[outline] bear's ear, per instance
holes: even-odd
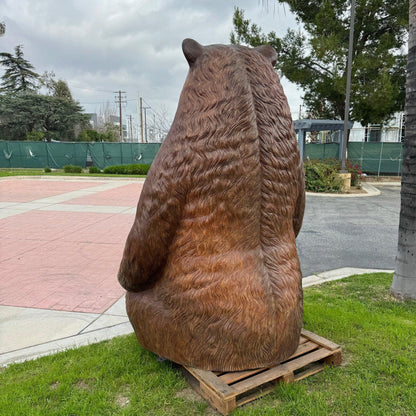
[[[272,46],[268,45],[264,45],[256,47],[253,49],[260,53],[264,56],[270,61],[273,66],[276,64],[277,58],[277,54],[275,50]]]
[[[198,57],[202,54],[203,50],[203,46],[199,44],[199,43],[192,39],[186,38],[188,39],[183,40],[182,45],[182,49],[190,67],[194,64]]]

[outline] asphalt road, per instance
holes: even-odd
[[[312,274],[343,267],[373,268],[380,269],[394,269],[397,249],[399,217],[400,209],[400,186],[384,185],[377,185],[377,189],[381,191],[380,195],[374,196],[342,198],[307,194],[305,214],[302,228],[297,240],[297,246],[303,274],[305,277]]]

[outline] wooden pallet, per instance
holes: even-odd
[[[300,380],[323,370],[325,365],[337,366],[341,364],[342,360],[340,346],[307,330],[302,329],[299,346],[295,353],[284,362],[274,367],[242,371],[221,373],[201,370],[190,367],[181,367],[182,372],[190,385],[215,408],[223,415],[227,415],[236,408],[260,397],[272,391],[279,382],[287,383]]]

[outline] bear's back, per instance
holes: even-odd
[[[292,269],[298,267],[293,224],[296,201],[302,183],[298,183],[301,166],[289,109],[277,76],[272,67],[263,61],[262,56],[250,48],[216,45],[206,48],[206,55],[201,57],[198,67],[191,70],[184,87],[176,119],[179,125],[172,129],[179,133],[170,137],[169,147],[180,148],[184,155],[180,163],[186,164],[185,192],[186,198],[182,213],[170,251],[166,273],[172,277],[192,273],[198,274],[200,279],[226,279],[234,270],[254,276],[259,273],[268,274],[271,278],[281,262],[286,267],[294,257],[296,262],[289,265]],[[172,165],[170,174],[174,175],[178,168]],[[269,262],[273,262],[273,271],[268,270]],[[267,281],[266,292],[271,288]],[[246,259],[252,257],[256,260],[250,259],[248,266]]]
[[[159,263],[145,289],[127,295],[128,312],[140,343],[154,352],[180,363],[206,369],[233,370],[270,365],[291,354],[297,345],[302,321],[301,273],[296,250],[296,217],[302,217],[302,169],[288,105],[278,78],[270,62],[255,50],[239,46],[214,45],[205,47],[191,66],[181,96],[173,125],[149,172],[137,211],[152,212],[160,208],[160,218],[153,213],[142,220],[154,221],[167,245],[162,251]],[[157,247],[158,241],[149,234],[152,246]],[[173,209],[176,215],[167,217]]]

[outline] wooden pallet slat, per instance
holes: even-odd
[[[316,343],[309,341],[303,342],[305,343],[300,344],[295,352],[288,360],[292,359],[309,352],[319,348]]]
[[[260,386],[269,382],[285,376],[289,376],[291,372],[287,367],[286,363],[269,369],[262,373],[256,375],[250,378],[237,383],[232,386],[233,390],[238,394],[246,392],[253,388],[254,385]]]
[[[295,353],[284,362],[272,368],[263,368],[232,372],[214,372],[201,370],[190,367],[183,367],[182,371],[191,386],[215,408],[225,416],[237,407],[256,399],[272,391],[278,383],[282,382],[286,383],[301,380],[323,370],[325,365],[339,365],[342,359],[340,346],[312,332],[302,329],[299,345]]]
[[[310,340],[323,347],[331,350],[335,350],[341,347],[337,344],[312,332],[304,329],[302,328],[301,332],[301,336],[302,336]]]
[[[220,395],[226,397],[233,394],[233,389],[229,387],[229,385],[223,382],[219,377],[214,375],[211,371],[207,371],[194,368],[190,367],[186,367],[187,370],[199,380],[203,382],[207,387],[215,391]]]
[[[218,377],[221,378],[223,382],[229,385],[233,384],[241,380],[266,370],[263,368],[259,368],[259,369],[231,372],[224,373]]]
[[[299,381],[303,379],[319,372],[323,370],[325,365],[322,363],[319,363],[315,364],[305,370],[295,374],[294,379],[295,381]]]

